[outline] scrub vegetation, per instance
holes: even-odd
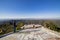
[[[55,22],[51,21],[44,21],[43,26],[50,29],[55,31],[60,32],[60,28]]]
[[[25,24],[29,25],[27,24],[39,24],[45,27],[54,31],[60,32],[60,20],[17,20],[16,25],[16,30],[20,30],[22,26],[24,26]],[[0,35],[1,35],[12,32],[14,31],[14,27],[13,23],[9,21],[10,22],[5,21],[7,22],[2,22],[4,23],[0,22]],[[18,23],[18,21],[19,21],[19,22]],[[2,24],[1,25],[1,23],[2,23]]]

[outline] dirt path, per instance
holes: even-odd
[[[0,40],[60,40],[60,36],[57,34],[53,33],[45,28],[41,27],[42,28],[30,29],[26,29],[21,31],[17,33],[12,34],[2,38],[0,38]]]

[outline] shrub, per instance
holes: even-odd
[[[60,29],[57,24],[51,21],[45,21],[44,24],[44,26],[50,29],[55,31],[60,32]]]
[[[24,23],[22,22],[18,22],[17,25],[16,29],[19,30],[20,30],[23,25],[24,27]]]

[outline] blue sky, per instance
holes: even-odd
[[[26,18],[60,18],[60,0],[0,0],[0,19],[9,19],[7,18],[11,19],[15,19]]]

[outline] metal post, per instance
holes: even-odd
[[[14,34],[16,31],[16,21],[14,19],[13,23],[14,27]]]

